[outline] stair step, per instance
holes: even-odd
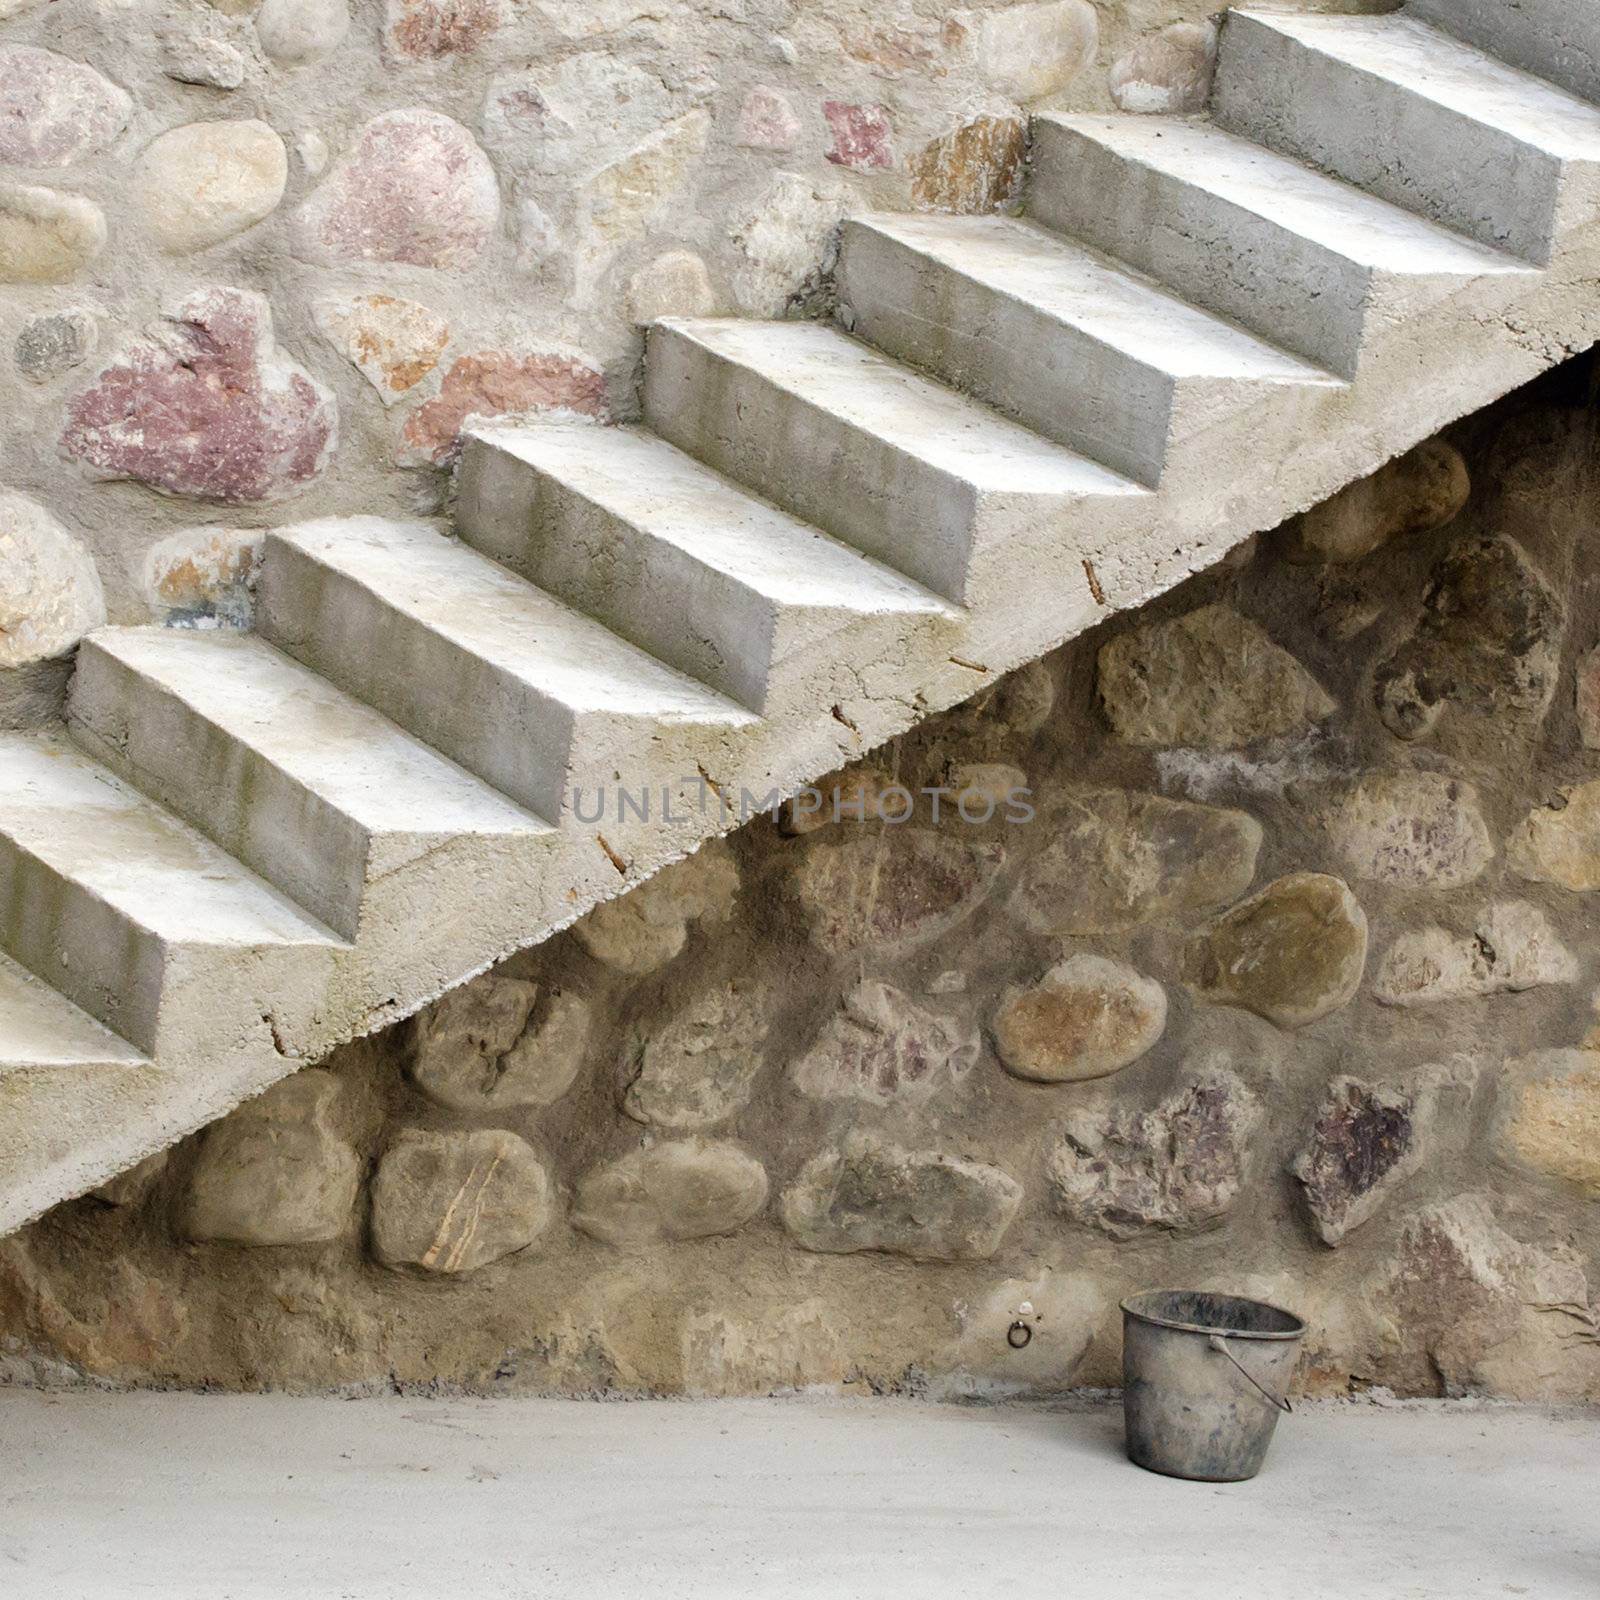
[[[664,738],[683,750],[692,773],[694,751],[720,749],[729,736],[759,720],[735,702],[661,662],[462,543],[426,525],[359,516],[275,529],[267,537],[260,581],[257,629],[272,642],[546,820],[562,819],[574,781],[640,783],[660,773]]]
[[[1009,217],[873,216],[845,224],[841,256],[841,299],[856,319],[856,332],[889,353],[1016,416],[1019,422],[1151,486],[1159,482],[1171,447],[1284,386],[1327,385],[1335,378],[1041,228]]]
[[[168,1041],[169,1023],[231,1041],[237,1030],[301,999],[311,1002],[327,983],[340,942],[323,926],[216,846],[62,739],[50,735],[0,735],[0,944],[16,960],[136,1047],[156,1055]]]
[[[1539,76],[1589,100],[1600,102],[1600,9],[1587,0],[1410,0],[1405,13],[1450,33],[1509,64]]]
[[[258,637],[155,628],[110,629],[92,634],[80,650],[70,706],[75,735],[100,759],[198,828],[342,935],[354,939],[367,885],[459,840],[512,840],[550,834],[552,828]]]
[[[0,954],[0,1076],[19,1070],[117,1066],[138,1067],[149,1065],[148,1058],[9,957]]]
[[[808,522],[960,604],[969,600],[976,564],[989,551],[1055,517],[1068,505],[1098,502],[1106,506],[1148,492],[1129,479],[1036,434],[821,323],[697,319],[656,323],[650,331],[644,393],[646,418],[655,431],[680,448]]]
[[[457,477],[456,529],[474,547],[596,619],[656,657],[763,713],[816,681],[820,646],[851,625],[873,617],[893,619],[899,635],[917,617],[953,619],[958,613],[919,585],[749,494],[670,444],[641,430],[589,426],[485,427],[470,432]]]
[[[1294,16],[1235,11],[1228,15],[1212,110],[1220,124],[1527,261],[1549,263],[1559,236],[1600,212],[1600,110],[1421,23],[1399,16]]]
[[[1036,218],[1150,274],[1193,303],[1229,318],[1345,377],[1355,377],[1370,339],[1489,275],[1533,274],[1534,268],[1207,122],[1145,116],[1075,116],[1048,114],[1036,117],[1028,210]]]

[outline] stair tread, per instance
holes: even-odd
[[[1410,92],[1561,159],[1600,160],[1600,109],[1545,81],[1405,15],[1295,15],[1247,9],[1233,14],[1253,25],[1268,28],[1351,67],[1389,81]]]
[[[550,833],[552,827],[329,682],[255,636],[158,628],[108,628],[91,635],[86,648],[102,650],[156,681],[213,725],[270,760],[302,786],[371,832],[437,836]]]
[[[834,607],[865,613],[954,614],[951,606],[910,579],[746,491],[661,438],[642,429],[583,426],[488,426],[474,429],[476,436],[530,464],[604,510],[775,602],[793,606]]]
[[[0,1073],[33,1067],[111,1066],[149,1066],[148,1058],[12,959],[0,953]]]
[[[1090,250],[1032,223],[999,216],[873,215],[852,224],[877,231],[1000,293],[1023,301],[1146,364],[1175,377],[1215,377],[1299,383],[1338,383],[1332,375],[1187,302]]]
[[[1085,136],[1124,159],[1133,160],[1275,224],[1363,267],[1399,276],[1451,275],[1468,278],[1494,274],[1530,274],[1534,269],[1501,252],[1476,243],[1408,211],[1207,122],[1165,117],[1044,114],[1040,119]]]
[[[172,944],[191,947],[340,946],[334,934],[207,839],[116,777],[69,743],[53,735],[0,735],[0,833],[139,927]]]
[[[969,398],[886,357],[828,325],[809,321],[762,323],[739,319],[684,319],[661,324],[731,361],[748,367],[776,387],[829,412],[940,471],[955,473],[981,491],[1048,496],[1143,495],[1149,490],[1105,466],[1038,435]]]
[[[269,537],[295,547],[311,559],[343,574],[426,626],[576,710],[744,727],[758,720],[737,703],[664,664],[459,541],[443,535],[430,525],[362,517],[328,520],[275,529]]]

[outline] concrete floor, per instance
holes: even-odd
[[[1112,1597],[1123,1600],[1460,1600],[1475,1596],[1600,1597],[1600,1415],[1496,1407],[1343,1405],[1306,1408],[1282,1425],[1265,1473],[1250,1485],[1200,1486],[1149,1476],[1124,1462],[1117,1409],[966,1408],[836,1398],[699,1404],[301,1399],[0,1392],[0,1595],[12,1600],[160,1596],[167,1600],[333,1600],[676,1597]]]

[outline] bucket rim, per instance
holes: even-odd
[[[1302,1339],[1307,1331],[1307,1324],[1299,1315],[1273,1303],[1214,1291],[1153,1289],[1124,1298],[1119,1305],[1123,1314],[1143,1323],[1176,1331],[1233,1339],[1285,1342]],[[1142,1307],[1139,1303],[1163,1296],[1198,1293],[1216,1294],[1217,1298],[1230,1299],[1265,1308],[1293,1322],[1293,1328],[1278,1331],[1233,1329],[1203,1325],[1157,1314]]]

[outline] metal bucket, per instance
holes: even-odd
[[[1305,1325],[1295,1314],[1264,1303],[1225,1295],[1190,1291],[1153,1291],[1124,1300],[1124,1406],[1127,1454],[1135,1464],[1164,1475],[1206,1481],[1237,1481],[1253,1477],[1261,1467],[1281,1413],[1291,1410],[1286,1395],[1297,1363]]]

